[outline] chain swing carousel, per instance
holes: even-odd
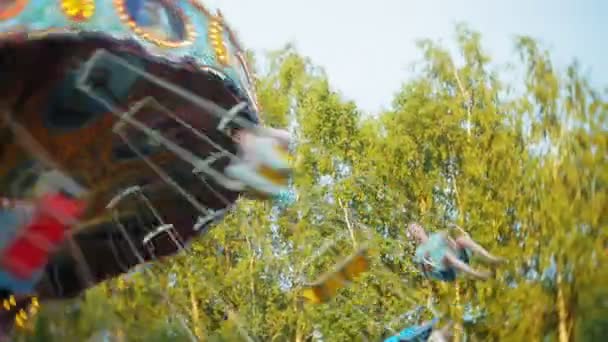
[[[247,130],[263,135],[252,77],[240,44],[220,13],[212,14],[197,0],[35,0],[2,0],[0,4],[0,173],[0,281],[4,310],[1,317],[5,327],[26,318],[26,308],[35,311],[39,301],[70,298],[105,280],[125,273],[138,265],[174,254],[223,217],[241,194],[252,193],[267,200],[286,188],[290,172],[260,165],[258,182],[250,186],[226,176],[224,169],[239,159],[233,132]]]

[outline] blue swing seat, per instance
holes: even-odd
[[[426,342],[429,338],[432,332],[434,327],[439,320],[436,318],[431,321],[425,324],[420,325],[416,325],[406,328],[396,335],[390,337],[383,342]]]

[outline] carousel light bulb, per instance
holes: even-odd
[[[16,316],[15,319],[15,325],[21,328],[24,327],[24,322],[21,318],[20,316]]]
[[[89,19],[93,15],[95,8],[95,4],[93,0],[63,0],[61,6],[65,13],[73,20],[79,21]]]
[[[20,309],[18,313],[20,317],[21,317],[25,320],[26,320],[28,316],[27,315],[27,314],[24,309]]]

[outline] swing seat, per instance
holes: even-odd
[[[29,223],[15,234],[14,239],[1,251],[0,268],[0,288],[17,293],[30,291],[42,272],[48,261],[49,255],[64,241],[65,233],[69,226],[67,222],[71,221],[81,214],[85,206],[79,201],[70,199],[60,194],[45,195]]]
[[[271,199],[281,200],[281,195],[287,192],[290,177],[293,171],[290,165],[290,157],[287,147],[280,143],[280,139],[269,133],[267,136],[263,135],[251,135],[242,146],[242,162],[233,163],[224,169],[224,174],[228,177],[243,183],[245,188],[244,191],[250,198],[266,200]]]
[[[289,180],[287,175],[278,172],[266,166],[260,166],[254,169],[250,164],[244,163],[236,163],[228,166],[224,171],[227,177],[240,181],[246,186],[246,190],[251,197],[265,199],[278,198],[282,192],[288,191],[287,185]]]
[[[433,329],[438,320],[436,317],[432,321],[422,325],[416,325],[406,328],[396,335],[390,337],[383,342],[426,342],[430,337],[433,331]]]
[[[290,175],[292,171],[289,158],[290,158],[289,153],[286,147],[278,143],[276,139],[272,137],[257,137],[250,152],[254,155],[257,161],[262,164],[280,174],[286,175]]]
[[[347,286],[361,274],[369,269],[370,265],[367,255],[367,249],[362,247],[359,251],[352,255],[344,261],[336,266],[334,270],[323,275],[315,282],[307,286],[302,292],[302,296],[310,302],[318,304],[326,302],[337,294],[338,290]]]

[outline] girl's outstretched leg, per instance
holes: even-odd
[[[454,239],[459,248],[468,249],[481,256],[488,261],[492,263],[500,263],[505,261],[504,259],[494,256],[485,249],[470,238],[469,236],[464,235]]]
[[[459,271],[470,275],[476,278],[484,280],[489,278],[491,274],[485,271],[478,271],[473,269],[467,264],[451,253],[449,252],[444,256],[445,260],[450,266]]]

